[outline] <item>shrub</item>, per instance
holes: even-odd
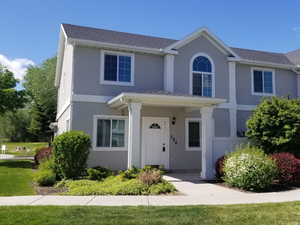
[[[170,183],[166,181],[163,181],[154,185],[151,185],[149,188],[149,194],[154,195],[170,193],[176,192],[177,191],[173,184]]]
[[[90,144],[90,137],[83,132],[79,131],[70,131],[62,134],[56,137],[53,142],[55,161],[59,172],[63,178],[71,179],[80,177],[85,171],[86,167],[86,162],[88,157]]]
[[[144,184],[149,185],[156,184],[160,182],[161,182],[162,178],[161,173],[158,169],[150,169],[152,170],[147,170],[143,171],[138,175],[138,179]]]
[[[88,168],[87,171],[87,175],[88,173],[87,178],[90,180],[102,180],[111,175],[112,175],[112,171],[106,168],[100,167],[95,167],[93,168]]]
[[[37,165],[41,163],[42,161],[50,158],[52,154],[52,147],[44,147],[42,148],[38,148],[36,151],[34,158],[35,162]]]
[[[120,172],[120,176],[125,179],[132,179],[137,178],[139,174],[141,171],[140,169],[133,167],[132,169],[128,169],[124,171],[122,171]]]
[[[256,191],[264,189],[271,185],[277,174],[277,168],[275,162],[269,157],[261,150],[257,148],[249,146],[244,147],[240,147],[237,151],[231,153],[226,157],[224,165],[224,178],[225,182],[232,186],[240,188],[247,190],[252,190]]]
[[[68,180],[59,182],[56,186],[62,188],[66,188],[67,190],[66,195],[142,195],[157,194],[175,192],[176,190],[174,186],[166,181],[162,181],[161,183],[151,185],[151,186],[146,185],[137,179],[128,179],[124,180],[121,176],[110,176],[104,180],[100,182],[101,181],[81,180]]]
[[[247,122],[248,129],[246,133],[247,137],[254,142],[254,143],[265,151],[265,153],[288,152],[294,153],[296,156],[300,156],[300,99],[291,99],[275,97],[265,99],[259,104],[250,118]]]
[[[271,156],[272,158],[275,162],[279,170],[278,177],[279,182],[283,184],[291,184],[296,183],[299,181],[300,177],[300,159],[296,158],[293,154],[289,153],[276,153]]]
[[[216,162],[215,165],[216,177],[220,179],[222,179],[222,178],[224,175],[224,166],[225,156],[220,157]]]
[[[38,170],[34,175],[34,181],[40,185],[41,186],[51,186],[55,184],[56,180],[55,168],[54,161],[53,159],[47,159],[49,160],[45,160],[40,163]]]

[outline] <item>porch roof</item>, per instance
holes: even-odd
[[[165,92],[161,93],[133,93],[123,92],[117,96],[107,102],[108,105],[113,108],[121,108],[125,106],[129,103],[141,103],[142,105],[159,106],[187,107],[201,107],[214,106],[226,102],[226,99],[214,98],[208,97],[204,97],[188,95],[182,95],[166,93]]]

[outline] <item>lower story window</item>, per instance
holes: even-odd
[[[187,118],[186,121],[186,126],[185,130],[186,134],[186,149],[189,150],[200,150],[201,146],[201,120],[198,118]]]
[[[126,145],[126,119],[115,117],[103,117],[97,116],[95,119],[95,125],[94,123],[95,129],[95,147],[98,148],[125,149]]]

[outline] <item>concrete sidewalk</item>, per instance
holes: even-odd
[[[6,197],[0,197],[0,206],[9,205],[78,205],[101,206],[136,206],[140,205],[149,206],[164,206],[187,205],[208,205],[231,204],[267,203],[272,202],[300,201],[300,189],[280,192],[258,193],[247,193],[234,190],[214,184],[206,183],[199,180],[198,175],[174,175],[165,176],[166,179],[173,183],[182,194],[180,195],[143,196],[28,196]]]

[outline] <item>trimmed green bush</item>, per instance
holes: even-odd
[[[57,167],[59,174],[61,174],[62,178],[67,179],[75,179],[82,176],[84,174],[86,167],[86,163],[89,153],[89,149],[91,144],[90,139],[88,135],[81,131],[70,131],[62,134],[56,137],[53,142],[54,153],[55,163]]]
[[[50,159],[42,161],[40,165],[39,166],[38,170],[34,175],[34,181],[40,185],[41,186],[52,186],[55,184],[56,180],[55,167],[54,161],[51,157]]]
[[[251,140],[258,146],[263,149],[265,153],[290,152],[294,154],[299,157],[300,155],[300,99],[291,99],[275,97],[270,98],[266,98],[259,104],[250,118],[247,122],[247,129],[246,136]]]
[[[122,171],[120,172],[120,176],[125,179],[132,179],[137,178],[139,174],[141,171],[142,170],[134,167],[132,169],[128,169],[124,171]]]
[[[111,175],[112,175],[112,171],[106,168],[100,167],[96,167],[92,168],[88,168],[87,171],[87,175],[88,173],[87,178],[90,180],[102,180],[106,178]]]
[[[224,164],[224,181],[230,185],[236,187],[247,190],[256,191],[262,190],[270,186],[277,175],[278,171],[277,167],[274,161],[264,153],[261,149],[254,147],[248,146],[244,146],[246,147],[241,147],[236,151],[229,154],[226,158]]]

